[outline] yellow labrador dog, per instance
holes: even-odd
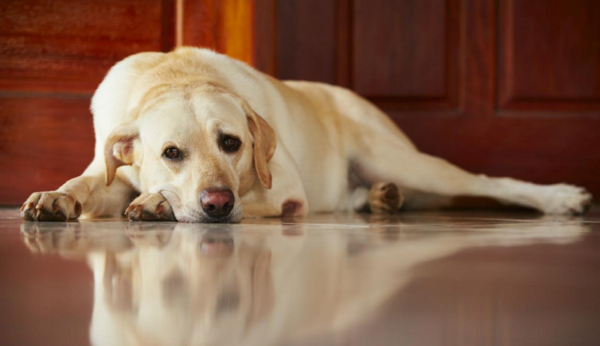
[[[303,215],[307,213],[366,208],[376,212],[393,212],[402,204],[397,188],[405,200],[405,207],[420,207],[457,196],[476,196],[489,197],[505,203],[531,207],[546,213],[583,213],[590,204],[591,195],[581,188],[563,184],[542,186],[506,178],[494,178],[471,174],[443,160],[419,152],[407,137],[376,107],[350,90],[318,83],[291,81],[282,82],[261,73],[238,61],[205,49],[181,48],[169,53],[140,53],[127,58],[114,66],[96,91],[92,101],[96,139],[95,158],[82,175],[67,182],[56,191],[33,193],[24,204],[21,211],[24,219],[43,221],[74,219],[83,214],[98,216],[126,213],[131,220],[175,220],[185,222],[239,222],[243,216]]]

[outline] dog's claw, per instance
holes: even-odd
[[[26,203],[21,207],[21,211],[24,212],[25,212],[33,208],[34,204],[32,203]]]
[[[128,216],[131,211],[135,206],[133,205],[129,205],[124,212],[123,216],[124,214],[124,216]]]
[[[139,205],[135,207],[133,212],[134,214],[134,219],[139,220],[143,219],[142,218],[143,210],[143,206],[141,205]]]

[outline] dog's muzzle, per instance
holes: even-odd
[[[207,222],[228,222],[235,203],[235,198],[233,192],[228,188],[220,188],[218,189],[207,189],[202,192],[200,198],[200,203],[203,211],[208,217]]]

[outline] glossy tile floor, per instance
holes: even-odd
[[[548,217],[527,213],[498,213],[470,212],[401,214],[390,218],[361,215],[319,215],[301,220],[248,220],[238,225],[217,225],[158,223],[132,223],[118,219],[61,223],[22,222],[16,209],[0,209],[0,345],[295,345],[600,345],[600,209],[594,210],[584,218]]]

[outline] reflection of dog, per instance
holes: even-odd
[[[192,222],[236,222],[242,218],[242,206],[247,215],[261,216],[304,215],[310,209],[317,212],[366,207],[374,212],[395,212],[401,203],[397,187],[405,198],[407,207],[423,207],[458,196],[483,196],[514,204],[535,208],[547,213],[583,213],[592,198],[584,189],[564,184],[541,186],[506,178],[500,179],[470,174],[442,160],[420,153],[405,135],[376,107],[348,90],[318,83],[300,82],[280,82],[230,58],[202,49],[182,48],[170,53],[143,53],[132,56],[115,65],[99,87],[92,101],[96,139],[95,159],[81,176],[71,180],[54,192],[33,193],[22,207],[24,219],[44,221],[77,218],[82,212],[94,215],[108,215],[126,212],[132,220],[174,220]],[[141,196],[131,202],[132,196],[141,192]]]
[[[412,279],[412,273],[417,266],[470,247],[494,245],[522,245],[548,242],[562,244],[575,241],[589,229],[578,221],[561,221],[502,224],[482,228],[480,222],[464,223],[464,235],[440,235],[444,225],[427,226],[396,224],[380,217],[368,217],[363,225],[364,231],[344,232],[343,219],[334,226],[322,226],[323,232],[312,228],[313,236],[307,236],[302,224],[284,225],[273,223],[265,226],[251,224],[229,225],[208,229],[192,224],[164,224],[162,230],[157,230],[154,224],[130,224],[125,232],[118,231],[119,223],[106,223],[100,228],[98,223],[53,224],[25,223],[22,228],[26,243],[33,251],[57,252],[70,257],[86,255],[94,273],[95,289],[91,333],[93,345],[166,345],[179,344],[202,345],[269,345],[301,340],[327,331],[345,329],[369,317],[389,297]],[[429,230],[439,235],[428,236]]]

